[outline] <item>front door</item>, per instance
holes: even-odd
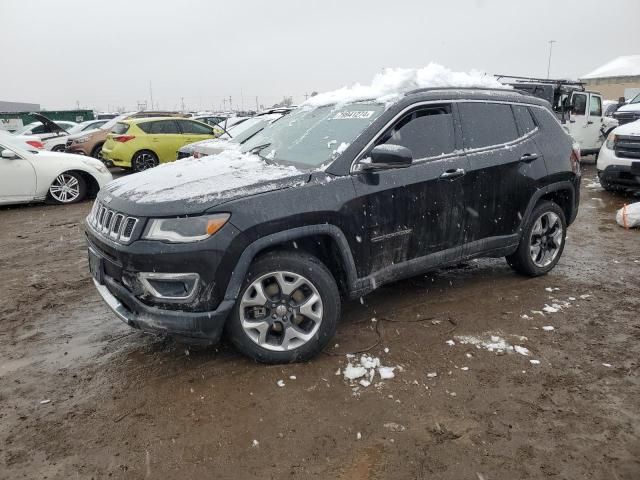
[[[151,148],[158,157],[160,163],[171,162],[177,158],[178,154],[178,149],[183,146],[183,136],[176,120],[155,120],[151,125],[149,131],[151,143]]]
[[[368,254],[368,273],[372,274],[407,261],[424,257],[420,264],[423,268],[430,259],[433,264],[455,260],[457,255],[456,248],[462,243],[462,221],[464,214],[463,178],[467,167],[466,157],[458,152],[451,104],[417,108],[403,116],[388,130],[382,133],[375,145],[384,144],[402,145],[412,151],[414,161],[410,167],[371,172],[360,172],[355,175],[354,183],[362,211],[363,234],[361,239]]]
[[[14,158],[2,158],[1,155],[4,150],[11,150],[6,147],[0,145],[0,203],[10,203],[33,200],[36,188],[36,175],[33,167],[29,161],[17,156]]]

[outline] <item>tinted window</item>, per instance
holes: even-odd
[[[519,137],[510,104],[480,103],[461,103],[459,106],[460,111],[464,143],[466,148],[478,148],[507,143]]]
[[[573,94],[573,106],[572,113],[576,115],[586,115],[586,94]]]
[[[187,134],[208,135],[212,135],[212,130],[211,128],[196,122],[192,121],[179,121],[179,123],[183,133]]]
[[[138,125],[141,129],[147,133],[152,134],[179,134],[180,131],[176,122],[172,120],[157,120],[159,121],[145,122]]]
[[[520,127],[522,135],[525,135],[530,132],[534,130],[536,126],[529,110],[527,107],[519,105],[513,105],[513,110],[517,121]]]
[[[48,131],[48,129],[42,124],[40,124],[32,129],[31,133],[34,134],[40,134],[47,133]]]
[[[118,135],[123,134],[127,132],[129,128],[129,124],[120,122],[119,122],[112,128],[111,132]]]
[[[411,150],[414,159],[433,157],[453,152],[455,148],[455,138],[452,113],[449,105],[435,108],[423,109],[410,113],[399,121],[382,139],[378,144],[390,144],[403,146]]]
[[[593,95],[591,95],[590,98],[590,115],[595,116],[602,116],[602,106],[601,97]]]

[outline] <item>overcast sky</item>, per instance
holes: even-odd
[[[149,101],[151,80],[154,100],[161,109],[180,109],[182,96],[187,108],[220,109],[223,99],[232,96],[234,107],[255,108],[256,100],[269,107],[287,94],[299,103],[307,92],[329,90],[358,81],[366,83],[384,67],[421,67],[433,61],[455,70],[477,69],[488,72],[536,76],[546,76],[549,40],[555,40],[551,69],[551,77],[579,77],[619,55],[640,54],[639,0],[541,0],[531,1],[499,0],[266,0],[168,0],[0,0],[1,44],[0,100],[34,102],[47,109],[84,107],[101,109],[134,108],[138,101]]]

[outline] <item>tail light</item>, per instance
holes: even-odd
[[[576,174],[580,172],[580,163],[581,153],[580,148],[578,144],[573,144],[571,153],[570,158],[572,170]]]
[[[118,135],[113,137],[114,140],[121,143],[125,143],[131,140],[135,139],[135,136],[129,135]]]
[[[44,144],[40,141],[34,140],[30,140],[26,142],[26,143],[35,148],[39,149],[43,149],[45,148]]]

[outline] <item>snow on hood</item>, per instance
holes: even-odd
[[[512,89],[512,87],[501,83],[492,76],[475,70],[468,72],[454,72],[436,63],[430,63],[425,67],[419,69],[403,68],[389,68],[380,73],[375,75],[370,85],[362,85],[357,83],[349,87],[346,86],[336,90],[319,94],[306,100],[301,106],[315,107],[374,99],[382,103],[388,103],[396,100],[405,93],[420,88],[440,88],[452,87],[467,88],[471,87]]]
[[[636,121],[625,124],[616,128],[614,133],[619,135],[640,136],[640,120],[636,120]]]
[[[623,105],[615,112],[622,112],[629,111],[631,112],[640,111],[640,103],[631,103]]]
[[[108,184],[106,188],[112,195],[140,203],[158,203],[184,200],[193,203],[203,203],[219,200],[224,201],[239,197],[268,191],[278,188],[296,186],[306,183],[308,175],[294,167],[269,164],[256,155],[242,153],[237,150],[227,150],[216,155],[195,159],[190,157],[170,163],[160,165],[150,170],[120,178]]]

